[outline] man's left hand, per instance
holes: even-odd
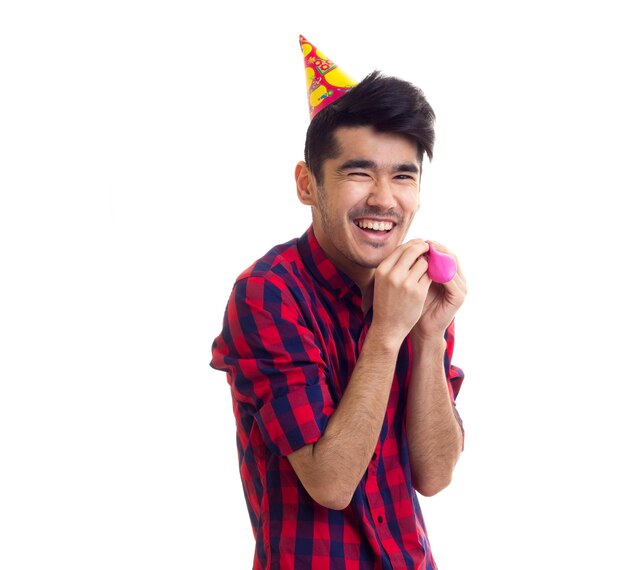
[[[464,301],[467,291],[466,281],[456,256],[444,246],[436,242],[430,241],[433,247],[443,253],[453,256],[457,263],[457,272],[451,281],[443,284],[432,282],[429,288],[421,316],[411,332],[411,338],[423,341],[433,339],[441,339],[446,329],[453,319]]]

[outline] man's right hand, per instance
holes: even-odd
[[[429,245],[424,240],[416,239],[401,245],[382,261],[375,272],[373,301],[374,313],[372,325],[381,335],[399,346],[413,328],[421,316],[429,288],[432,282],[427,272],[428,264],[424,256],[429,250]]]

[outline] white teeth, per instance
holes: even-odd
[[[387,231],[391,230],[393,226],[393,222],[388,222],[369,220],[358,220],[357,223],[358,226],[364,229],[372,229],[378,231]]]

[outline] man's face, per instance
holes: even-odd
[[[335,134],[340,150],[339,156],[323,163],[323,181],[311,181],[314,232],[321,246],[334,263],[361,285],[371,278],[373,271],[404,239],[415,214],[419,208],[419,189],[421,166],[418,161],[416,144],[402,135],[375,132],[371,127],[341,127]]]

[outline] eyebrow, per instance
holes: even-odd
[[[373,161],[365,159],[352,159],[343,163],[338,170],[341,172],[352,169],[366,169],[377,170],[378,168],[377,164]],[[418,173],[419,169],[417,165],[413,163],[401,163],[393,166],[391,171],[398,172],[403,172]]]

